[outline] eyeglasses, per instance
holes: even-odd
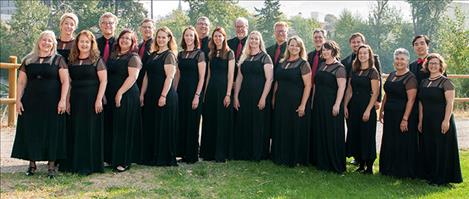
[[[427,64],[432,65],[439,65],[441,63],[437,62],[430,62]]]
[[[143,29],[152,29],[154,27],[150,26],[142,26]]]
[[[100,23],[103,25],[113,25],[116,23],[111,21],[112,22],[107,21],[109,22],[104,21]]]

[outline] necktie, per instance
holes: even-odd
[[[279,44],[278,46],[275,53],[274,58],[274,64],[278,63],[279,56],[280,56],[281,47]]]
[[[316,71],[317,71],[319,59],[319,51],[316,51],[313,61],[312,70],[311,75],[312,73],[312,85],[316,84],[315,83],[314,79]]]
[[[242,40],[239,40],[239,41],[236,52],[236,60],[238,60],[241,54],[243,45],[242,44]]]
[[[139,55],[141,59],[143,59],[144,53],[146,46],[146,42],[148,42],[144,40],[144,41],[139,51]]]
[[[425,62],[423,61],[426,59],[420,58],[417,59],[417,64],[419,64],[419,65]]]
[[[109,55],[110,48],[109,45],[109,41],[110,40],[106,39],[105,47],[104,49],[103,58],[104,62],[107,62]]]

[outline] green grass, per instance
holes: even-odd
[[[357,167],[348,165],[348,172],[343,175],[319,171],[311,167],[298,167],[292,168],[274,165],[271,161],[254,162],[232,161],[225,163],[201,162],[191,165],[182,164],[178,167],[152,167],[135,165],[126,173],[114,173],[108,170],[103,174],[95,174],[88,176],[83,176],[61,173],[53,180],[47,179],[45,171],[41,171],[32,177],[25,176],[24,173],[1,173],[1,198],[445,198],[469,198],[469,151],[461,151],[460,154],[464,183],[447,186],[432,186],[421,180],[398,179],[377,174],[371,176],[352,172]]]

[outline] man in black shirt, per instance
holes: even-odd
[[[115,15],[109,12],[105,12],[100,18],[99,21],[99,25],[102,35],[102,36],[97,39],[97,43],[99,51],[100,51],[100,55],[106,63],[110,55],[113,50],[115,42],[115,36],[114,38],[116,27],[117,27],[118,19]]]
[[[280,61],[283,57],[287,46],[288,30],[288,24],[285,22],[276,22],[274,25],[274,34],[276,42],[275,44],[267,48],[266,50],[273,62],[274,67],[274,71],[276,70],[278,66]]]
[[[138,45],[138,54],[142,61],[142,64],[145,64],[146,60],[148,59],[153,41],[154,34],[155,30],[154,25],[154,21],[151,19],[147,19],[142,20],[144,21],[140,24],[140,30],[143,37],[143,41]],[[142,68],[140,72],[137,80],[137,84],[140,89],[142,84],[142,83],[145,72],[144,68]]]
[[[244,46],[245,45],[248,33],[248,21],[246,18],[242,17],[238,17],[235,21],[236,35],[237,36],[227,41],[229,47],[235,54],[235,69],[234,78],[235,80],[237,75],[238,69],[238,61],[242,53]]]
[[[209,50],[208,46],[210,39],[209,35],[210,33],[210,21],[207,17],[203,16],[197,20],[196,28],[195,26],[199,39],[200,49],[204,52],[206,60],[207,64],[208,62],[208,58]]]

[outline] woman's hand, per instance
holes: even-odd
[[[65,113],[66,109],[66,100],[60,100],[58,104],[57,109],[58,114],[62,114]]]

